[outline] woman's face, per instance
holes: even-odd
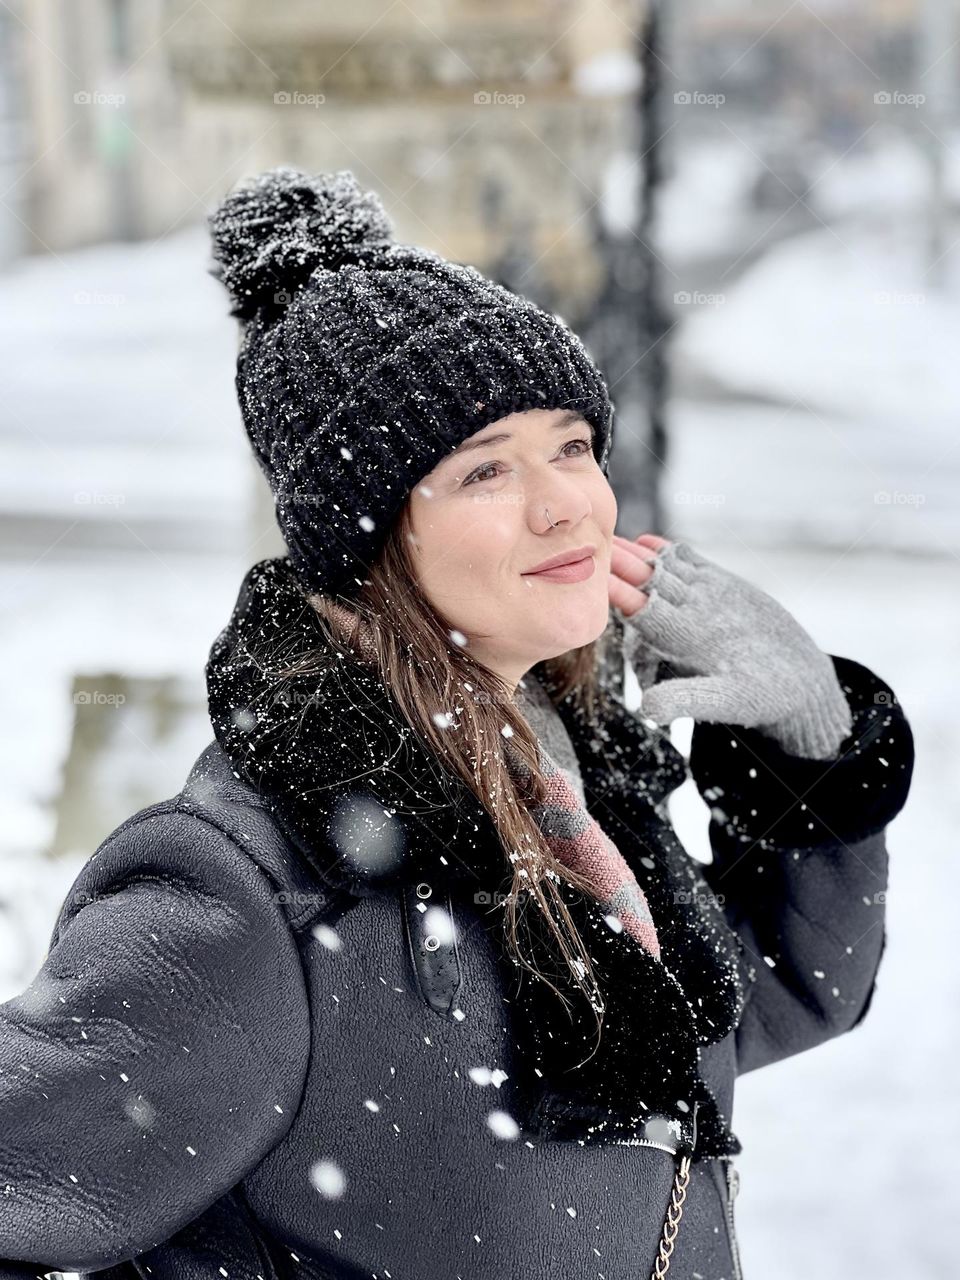
[[[421,587],[434,609],[467,639],[466,649],[503,677],[511,689],[534,664],[595,640],[606,629],[609,613],[608,582],[617,508],[616,497],[592,453],[592,426],[576,412],[560,409],[536,409],[511,414],[475,433],[449,454],[411,491],[408,499],[413,536],[411,549]],[[594,552],[579,569],[592,568],[588,576],[572,576],[572,580],[532,573],[544,560],[591,546]]]

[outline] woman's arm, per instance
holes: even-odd
[[[97,1270],[133,1257],[172,1236],[252,1170],[289,1129],[301,1096],[309,1052],[309,1014],[302,967],[293,935],[266,877],[227,835],[193,815],[169,810],[124,823],[87,862],[63,905],[45,963],[25,992],[0,1006],[0,1260],[0,1276],[35,1275],[46,1269]]]
[[[891,688],[867,668],[850,659],[829,655],[853,713],[853,727],[834,761],[791,756],[760,730],[715,723],[695,722],[689,768],[712,814],[709,830],[714,860],[702,870],[743,942],[755,975],[736,1037],[741,1074],[811,1048],[858,1025],[869,1008],[885,943],[885,902],[888,867],[885,828],[905,804],[913,771],[914,749],[911,728]]]

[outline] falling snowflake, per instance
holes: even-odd
[[[231,714],[231,719],[234,725],[243,733],[250,733],[255,729],[258,722],[256,716],[247,708],[235,708]]]
[[[312,1185],[317,1192],[328,1199],[338,1199],[343,1195],[346,1188],[346,1178],[343,1172],[335,1162],[328,1160],[319,1160],[312,1165],[309,1171],[309,1178]]]
[[[507,1073],[498,1068],[492,1069],[485,1066],[471,1067],[468,1073],[471,1080],[476,1084],[482,1087],[493,1085],[498,1088],[508,1077]]]
[[[424,925],[428,935],[436,936],[442,945],[451,945],[455,939],[455,928],[453,920],[449,912],[439,906],[433,906],[426,910],[424,917]]]
[[[352,867],[363,876],[375,876],[389,871],[399,864],[405,851],[405,835],[403,827],[368,796],[349,793],[339,798],[329,825],[329,840],[348,867]]]
[[[337,931],[328,925],[324,924],[318,924],[312,927],[311,933],[321,944],[331,951],[339,951],[342,947],[342,941]]]
[[[131,1099],[124,1104],[124,1112],[131,1121],[140,1128],[149,1129],[154,1123],[156,1116],[155,1108],[140,1095],[135,1099]]]
[[[520,1135],[520,1129],[517,1123],[510,1114],[502,1110],[494,1110],[487,1115],[487,1125],[495,1136],[503,1140],[514,1140]]]

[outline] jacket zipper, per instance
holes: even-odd
[[[733,1206],[735,1198],[739,1191],[739,1172],[734,1165],[731,1157],[721,1157],[724,1161],[725,1177],[727,1192],[725,1206],[730,1248],[734,1266],[734,1274],[735,1280],[743,1280],[741,1263],[735,1227]]]
[[[652,1140],[635,1138],[617,1139],[612,1140],[614,1145],[642,1145],[654,1148],[675,1156],[677,1153],[676,1149],[661,1143]]]

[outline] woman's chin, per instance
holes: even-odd
[[[606,629],[609,615],[607,611],[591,625],[586,624],[583,617],[577,618],[576,623],[562,629],[558,629],[552,633],[550,646],[552,651],[548,656],[553,657],[584,646],[598,639]]]

